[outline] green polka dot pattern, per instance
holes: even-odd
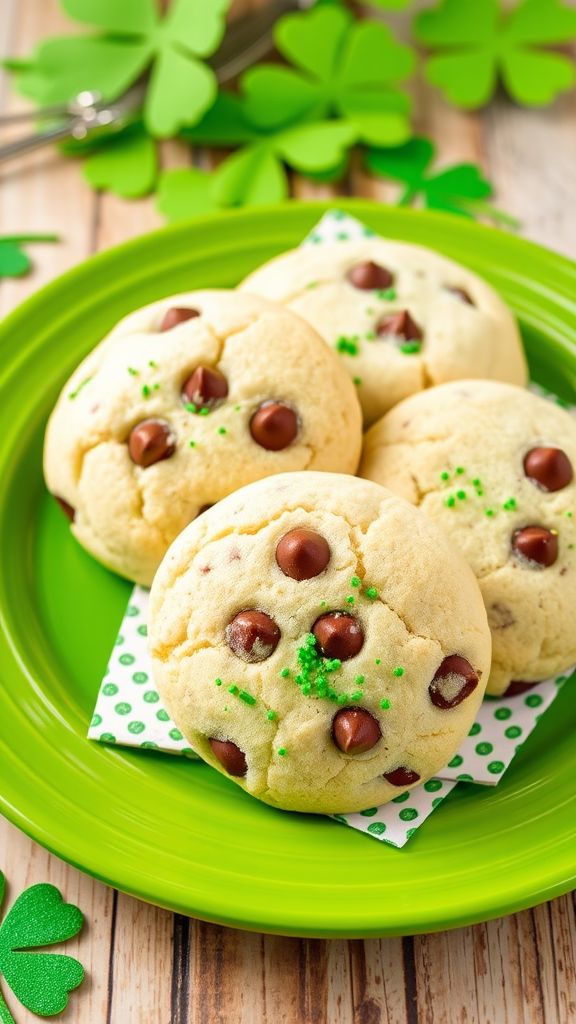
[[[88,735],[101,742],[141,747],[146,750],[160,750],[196,759],[187,742],[161,706],[159,695],[154,687],[147,646],[147,620],[149,591],[137,586],[133,592],[111,654],[98,697]]]

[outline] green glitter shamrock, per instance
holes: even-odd
[[[429,169],[436,155],[436,148],[431,140],[424,137],[414,137],[401,147],[369,150],[366,157],[367,168],[375,175],[392,179],[401,183],[404,187],[397,204],[405,207],[419,199],[426,208],[446,211],[467,217],[483,215],[512,227],[518,224],[510,217],[497,210],[485,201],[493,192],[492,186],[477,166],[471,163],[456,164],[432,174]]]
[[[356,21],[345,8],[335,5],[317,5],[307,12],[286,15],[276,23],[274,38],[277,49],[295,67],[284,67],[274,64],[260,64],[243,75],[242,88],[246,97],[248,114],[253,122],[267,128],[302,120],[319,120],[335,114],[349,121],[363,141],[378,145],[402,143],[409,135],[409,100],[395,85],[411,73],[414,63],[412,49],[396,42],[388,27],[377,21]]]
[[[282,200],[288,193],[288,184],[284,164],[304,173],[311,173],[333,167],[341,162],[347,149],[356,139],[354,127],[343,121],[322,121],[284,126],[268,130],[257,127],[248,119],[245,100],[222,91],[214,105],[198,125],[182,132],[184,138],[197,144],[241,147],[223,161],[215,171],[205,172],[195,168],[167,171],[160,178],[158,194],[158,208],[170,221],[182,219],[221,208],[244,205],[254,205]]]
[[[159,137],[167,137],[176,133],[182,125],[192,123],[204,113],[215,99],[217,87],[214,71],[200,60],[214,52],[223,36],[225,24],[224,16],[231,0],[173,0],[165,16],[161,17],[154,0],[60,0],[69,17],[97,28],[99,34],[57,37],[46,40],[39,47],[29,64],[17,74],[17,84],[21,92],[43,105],[68,101],[82,90],[92,90],[111,100],[117,98],[149,70],[149,76],[144,103],[144,119],[149,132]]]
[[[23,235],[0,236],[0,278],[21,276],[29,271],[31,267],[31,260],[21,247],[25,243],[48,242],[60,241],[57,235],[41,234],[21,234]]]
[[[540,47],[573,41],[576,34],[576,10],[570,9],[559,0],[524,0],[508,11],[496,0],[442,0],[434,9],[422,12],[415,18],[414,31],[417,40],[437,52],[426,61],[425,70],[427,79],[439,88],[450,102],[466,109],[477,109],[491,100],[500,79],[509,93],[517,102],[529,105],[545,105],[553,101],[557,94],[571,87],[576,78],[573,62],[567,56],[543,51]]]
[[[34,951],[39,948],[66,941],[79,933],[83,923],[83,915],[77,907],[63,902],[61,895],[53,885],[41,883],[28,888],[17,898],[0,926],[0,972],[15,995],[28,1010],[43,1017],[58,1014],[66,1008],[70,991],[80,985],[84,977],[82,965],[75,959],[67,955]],[[0,1021],[4,1024],[15,1024],[14,1019],[0,992]],[[4,899],[5,887],[5,876],[0,871],[0,907]]]

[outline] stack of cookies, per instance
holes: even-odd
[[[99,561],[130,580],[152,587],[149,632],[155,675],[162,698],[176,724],[202,758],[259,799],[283,809],[340,814],[384,803],[435,774],[450,760],[469,730],[485,693],[513,695],[576,661],[576,638],[569,619],[576,600],[573,466],[576,462],[576,424],[567,412],[525,390],[526,366],[516,320],[490,285],[459,265],[417,245],[369,239],[307,247],[280,256],[254,272],[236,291],[201,291],[170,297],[125,317],[82,363],[63,390],[48,425],[45,449],[46,484],[65,511],[76,539]]]

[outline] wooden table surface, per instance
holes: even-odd
[[[420,1024],[574,1024],[576,1020],[576,902],[572,894],[523,913],[473,927],[428,936],[362,941],[289,939],[244,933],[176,916],[116,892],[58,860],[0,818],[0,867],[9,879],[9,900],[29,884],[49,880],[83,910],[87,922],[79,940],[67,944],[66,951],[81,958],[88,978],[59,1019],[69,1024],[308,1024]],[[480,163],[496,185],[499,206],[521,219],[525,236],[576,258],[576,92],[544,111],[518,109],[502,98],[479,116],[453,111],[420,83],[416,85],[417,128],[431,134],[438,143],[443,163],[469,158]],[[49,150],[0,168],[0,233],[55,231],[62,235],[61,244],[29,247],[35,261],[35,271],[24,279],[0,283],[0,313],[6,313],[38,287],[91,254],[160,225],[152,200],[126,202],[109,195],[96,195],[86,186],[76,163]],[[26,55],[40,38],[69,27],[55,0],[0,0],[0,54]],[[384,200],[393,198],[394,188],[370,182],[356,169],[343,190]],[[163,146],[165,167],[189,164],[191,154],[174,142]],[[294,180],[293,191],[298,196],[329,195],[331,190]],[[19,107],[5,79],[0,80],[0,109],[10,111]],[[18,1024],[39,1020],[11,1001]]]

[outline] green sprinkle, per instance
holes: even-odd
[[[571,543],[567,545],[567,548],[571,550],[574,549],[574,545],[575,544]]]
[[[450,495],[450,496],[446,498],[444,502],[445,506],[451,508],[455,506],[455,499],[453,495]]]
[[[463,475],[465,471],[464,467],[458,466],[455,470],[456,475]]]
[[[288,667],[284,667],[280,672],[280,676],[283,678],[288,678],[290,675],[290,670]]]
[[[91,375],[83,380],[73,392],[70,392],[68,396],[69,400],[75,399],[81,391],[93,378]]]
[[[203,406],[199,411],[199,415],[203,416],[207,416],[210,412],[210,408],[206,406]]]
[[[192,448],[196,447],[196,443],[194,440],[190,440],[189,443],[189,447],[193,447]]]
[[[377,290],[376,294],[378,298],[387,301],[395,301],[397,296],[396,289],[392,288],[381,290]]]
[[[365,339],[369,341],[371,341],[375,340],[376,336],[376,332],[373,330],[369,330],[365,335]]]
[[[223,426],[222,426],[218,428],[218,434],[223,435],[227,434],[227,429]]]
[[[287,752],[286,748],[282,747],[279,747],[277,751],[278,755],[283,757],[285,756]]]
[[[370,316],[375,315],[376,311],[375,308],[371,307],[367,307],[365,310],[366,315]]]
[[[573,512],[571,511],[566,511],[565,516],[569,518],[572,518],[573,516]]]
[[[149,360],[148,365],[150,368],[154,369],[158,368],[158,364],[153,360]]]
[[[350,583],[352,587],[356,588],[360,587],[361,583],[361,579],[357,576],[355,575],[351,578]]]
[[[222,685],[222,681],[219,677],[215,679],[215,684],[216,686],[220,686]]]
[[[375,664],[378,665],[382,664],[381,663],[381,659],[380,658],[376,658],[375,660]]]
[[[247,704],[252,706],[256,704],[256,699],[253,695],[248,692],[244,690],[240,690],[238,695],[240,700]]]
[[[197,412],[197,408],[195,404],[193,403],[185,403],[185,408],[188,412],[195,413]]]
[[[139,371],[133,367],[128,366],[130,367],[127,367],[128,373],[133,376],[135,376],[139,375]]]
[[[399,347],[400,351],[404,354],[416,354],[420,352],[421,348],[420,342],[416,341],[408,341],[403,343]]]
[[[365,589],[364,593],[366,597],[370,600],[374,600],[378,598],[378,590],[373,586]]]
[[[475,490],[477,496],[483,496],[484,494],[484,492],[482,488],[477,487]]]
[[[361,685],[364,683],[365,679],[364,675],[357,675],[355,678],[355,683],[359,685]]]
[[[151,389],[149,385],[145,384],[142,387],[142,395],[145,399],[149,397],[151,393]]]
[[[517,503],[516,499],[512,497],[508,499],[503,503],[502,508],[507,511],[515,511],[517,508]]]
[[[338,705],[343,705],[347,704],[349,699],[347,694],[343,693],[339,695],[336,697]]]
[[[353,382],[356,386],[360,386],[362,383],[362,379],[359,377],[355,377],[353,378]]]
[[[346,597],[345,602],[350,605],[353,605],[355,602],[355,598],[351,595],[350,595]]]
[[[472,481],[473,486],[476,487],[481,487],[481,482],[479,478],[474,478]]]
[[[311,289],[316,288],[319,282],[317,281],[312,281],[305,285],[306,289]]]
[[[458,490],[456,493],[457,498],[460,500],[465,500],[467,496],[466,491],[462,490]]]
[[[489,508],[484,510],[487,517],[493,517],[495,514],[494,510]]]
[[[361,699],[363,695],[363,691],[357,691],[353,693],[352,693],[350,697],[351,702],[352,701],[357,701]]]
[[[239,689],[237,685],[233,684],[228,687],[228,692],[233,695],[237,695],[239,693]]]
[[[380,702],[380,708],[384,710],[385,710],[389,709],[391,705],[389,700],[385,698],[383,698]]]
[[[267,713],[267,719],[271,721],[275,720],[277,717],[277,713],[273,710],[269,710]]]
[[[396,677],[400,677],[403,676],[405,671],[403,667],[399,666],[396,666],[392,671],[392,675]]]
[[[338,352],[354,356],[358,354],[358,349],[357,338],[355,337],[348,338],[344,336],[340,336],[335,343],[335,347]]]
[[[450,476],[449,472],[445,470],[446,471],[442,471],[440,475],[440,479],[443,481],[448,481]]]
[[[327,606],[327,602],[324,600],[320,602],[320,607],[325,607]]]
[[[234,405],[234,411],[238,412],[241,411],[241,407],[240,405],[236,405],[235,407]]]

